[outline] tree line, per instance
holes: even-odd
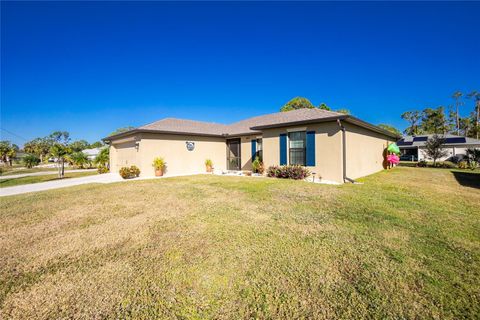
[[[410,123],[403,133],[407,135],[434,134],[442,134],[451,133],[479,139],[480,135],[480,92],[475,90],[465,94],[460,91],[453,92],[452,98],[452,103],[447,109],[444,105],[436,108],[426,108],[422,110],[415,110],[404,112],[400,117]],[[284,112],[301,109],[319,109],[338,112],[346,114],[352,114],[348,109],[343,109],[333,110],[325,103],[315,106],[311,103],[309,99],[302,97],[295,97],[280,108],[280,112]],[[378,126],[399,136],[403,135],[401,131],[391,125],[381,123]],[[466,116],[462,116],[465,112],[465,100],[473,102],[473,107]]]
[[[460,91],[456,91],[452,96],[453,103],[447,108],[443,105],[436,108],[426,108],[422,110],[415,110],[405,112],[400,116],[410,124],[403,132],[407,135],[434,134],[442,134],[451,133],[468,137],[476,138],[480,138],[480,92],[475,90],[467,94],[465,94]],[[462,116],[465,112],[465,99],[473,102],[473,107],[466,116]]]
[[[59,174],[60,179],[64,177],[64,168],[66,162],[81,167],[90,163],[90,159],[82,150],[94,148],[100,148],[105,145],[100,141],[95,142],[91,144],[84,140],[71,141],[69,132],[63,131],[56,131],[45,137],[39,137],[25,143],[23,148],[23,152],[27,153],[23,159],[25,166],[30,167],[36,166],[40,163],[45,161],[50,157],[55,158],[58,164]],[[16,157],[18,152],[21,151],[19,147],[9,141],[0,141],[0,158],[4,164],[12,166],[12,162]],[[108,154],[109,148],[104,148],[93,162],[98,166],[105,166],[108,164],[109,156]]]

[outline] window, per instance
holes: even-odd
[[[306,134],[303,130],[299,132],[291,132],[288,134],[289,142],[289,165],[299,165],[306,166],[305,158],[306,159],[305,155],[306,147],[305,149],[306,143]]]
[[[262,161],[262,155],[263,157],[262,150],[262,139],[257,139],[256,142],[256,151],[255,158],[258,157],[259,157],[260,161]]]

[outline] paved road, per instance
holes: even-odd
[[[33,192],[55,189],[84,184],[95,183],[108,183],[121,181],[125,181],[116,173],[109,173],[105,174],[102,174],[76,178],[71,178],[60,180],[51,181],[39,183],[29,184],[10,187],[0,188],[0,196],[6,196],[26,193]]]
[[[58,174],[58,170],[54,170],[56,171],[45,171],[30,173],[19,174],[13,175],[4,175],[0,176],[0,180],[3,179],[12,179],[25,177],[34,176],[40,176],[47,175]],[[77,169],[73,170],[65,170],[65,175],[66,173],[77,172],[88,172],[95,171],[98,169]]]

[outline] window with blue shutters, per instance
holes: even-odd
[[[291,132],[288,134],[289,142],[289,165],[299,165],[306,166],[306,131],[299,131],[297,132]]]

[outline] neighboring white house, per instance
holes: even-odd
[[[445,138],[444,148],[449,153],[439,161],[450,160],[454,157],[456,157],[460,160],[464,157],[468,148],[476,148],[480,149],[480,140],[477,139],[449,134],[444,135],[439,135]],[[399,147],[402,155],[408,155],[417,160],[432,160],[425,155],[425,145],[428,139],[433,136],[433,134],[427,135],[407,136],[398,141],[397,144]]]
[[[94,160],[100,152],[103,149],[101,148],[93,148],[91,149],[84,149],[82,152],[87,155],[89,160]]]

